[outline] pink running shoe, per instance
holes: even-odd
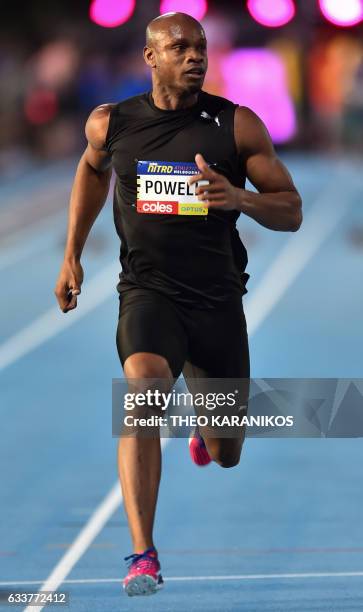
[[[194,463],[200,467],[208,465],[212,461],[209,455],[204,441],[202,437],[199,432],[198,428],[195,428],[195,430],[191,432],[189,439],[189,449],[191,458]]]
[[[155,593],[163,587],[163,581],[160,570],[160,566],[156,549],[152,547],[139,554],[133,554],[125,558],[125,561],[128,562],[128,573],[123,582],[124,589],[129,596],[144,595],[150,595]]]

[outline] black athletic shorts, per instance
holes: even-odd
[[[250,372],[248,337],[242,300],[239,296],[231,302],[215,310],[201,310],[178,304],[162,294],[150,289],[143,289],[135,287],[120,294],[120,307],[116,343],[122,366],[130,355],[139,352],[151,352],[165,357],[175,379],[183,372],[185,376],[195,378],[249,378]]]

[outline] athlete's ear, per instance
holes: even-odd
[[[143,52],[144,59],[147,65],[152,68],[155,68],[156,66],[155,56],[154,49],[150,47],[146,46],[145,45]]]

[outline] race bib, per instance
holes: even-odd
[[[204,216],[208,214],[208,208],[204,206],[202,202],[198,201],[195,191],[196,187],[208,183],[208,181],[201,181],[190,186],[188,182],[189,177],[199,173],[196,163],[190,162],[138,161],[137,166],[137,213],[185,215],[199,215]]]

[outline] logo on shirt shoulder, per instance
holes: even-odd
[[[221,126],[220,121],[218,115],[217,115],[213,117],[206,112],[207,111],[202,111],[200,115],[200,118],[205,121],[211,122],[215,122],[216,123],[219,128]]]

